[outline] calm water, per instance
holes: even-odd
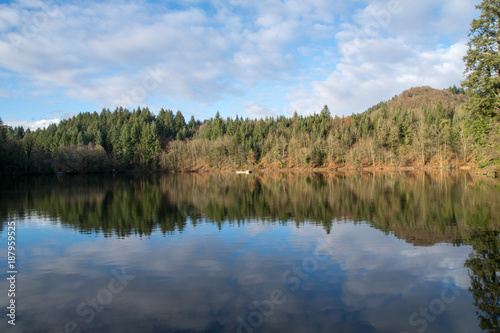
[[[399,332],[498,332],[500,312],[500,183],[494,180],[474,178],[466,174],[434,174],[416,173],[395,175],[343,174],[321,175],[176,175],[143,177],[107,176],[76,176],[0,179],[1,252],[0,257],[2,276],[6,276],[8,222],[16,223],[16,326],[8,324],[9,280],[0,279],[1,332]]]

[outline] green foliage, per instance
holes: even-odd
[[[456,85],[452,85],[454,86],[448,88],[448,92],[449,91],[454,94],[458,95],[461,94],[465,95],[466,93],[465,89],[462,87],[457,87]]]
[[[142,131],[142,135],[140,145],[141,143],[141,152],[143,160],[146,165],[151,165],[157,161],[157,156],[160,149],[160,142],[153,123],[144,123]]]
[[[500,79],[499,75],[500,71],[499,51],[499,29],[500,7],[497,1],[491,0],[483,0],[476,8],[480,10],[481,14],[479,18],[472,21],[467,54],[464,58],[466,69],[467,77],[462,86],[469,88],[480,98],[494,98],[498,96],[500,85]],[[484,109],[476,111],[485,113],[490,110]]]
[[[176,135],[183,130],[185,130],[186,126],[186,123],[181,111],[177,111],[177,112],[174,119],[174,130]]]
[[[222,118],[219,112],[211,119],[200,122],[192,116],[187,124],[181,111],[161,109],[157,116],[145,108],[138,107],[131,111],[120,107],[112,111],[104,109],[99,113],[83,113],[50,126],[32,132],[23,128],[2,127],[0,135],[4,139],[0,147],[0,153],[3,157],[0,167],[0,173],[95,172],[184,169],[191,170],[203,167],[233,168],[266,166],[272,164],[281,168],[300,167],[320,167],[326,165],[373,166],[377,164],[410,165],[417,155],[421,165],[438,160],[443,168],[452,160],[467,160],[469,152],[469,134],[465,132],[468,117],[456,115],[467,96],[445,90],[436,90],[425,87],[412,89],[403,93],[400,98],[377,104],[363,113],[346,117],[332,117],[327,105],[317,114],[303,116],[296,113],[290,118],[282,116],[276,118],[268,117],[262,119]],[[491,129],[480,121],[466,128],[486,142],[491,136]],[[95,168],[89,161],[95,161]]]
[[[465,124],[476,145],[475,150],[475,157],[482,166],[494,165],[500,170],[500,136],[496,130],[500,122],[500,12],[499,1],[485,0],[475,7],[481,11],[480,17],[472,21],[467,54],[464,58],[466,66],[466,80],[462,83],[471,97],[464,107],[468,115]]]
[[[323,151],[319,145],[314,145],[310,155],[306,158],[306,162],[311,166],[314,167],[318,167],[322,166],[324,161],[326,157],[326,153]]]
[[[166,111],[162,108],[159,113],[157,119],[157,131],[159,136],[162,137],[167,138],[171,138],[175,136],[174,114],[172,110],[168,110]]]

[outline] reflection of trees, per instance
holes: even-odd
[[[465,264],[468,267],[471,280],[471,289],[474,299],[474,303],[477,308],[477,314],[480,321],[480,327],[484,330],[491,332],[500,332],[500,233],[496,231],[486,232],[478,233],[472,236],[470,241],[474,250],[470,255]]]
[[[438,242],[460,243],[471,230],[491,230],[499,227],[500,215],[499,187],[494,181],[476,182],[469,175],[461,173],[446,176],[423,173],[373,175],[369,173],[348,175],[339,173],[322,174],[274,174],[254,175],[242,177],[230,174],[204,174],[151,175],[146,177],[106,176],[80,176],[64,177],[58,180],[54,177],[37,177],[8,184],[6,179],[0,191],[0,214],[4,221],[6,216],[29,214],[33,211],[38,215],[60,220],[62,224],[86,232],[100,232],[106,235],[150,234],[157,229],[165,233],[181,231],[189,224],[194,225],[201,219],[217,224],[219,228],[230,223],[244,224],[251,220],[261,220],[274,223],[294,223],[299,227],[305,223],[319,225],[329,232],[334,220],[367,221],[380,230],[419,245],[429,245]]]

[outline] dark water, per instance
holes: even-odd
[[[178,175],[142,177],[108,176],[76,176],[0,179],[1,252],[0,257],[2,276],[7,276],[7,242],[9,221],[16,223],[16,326],[8,324],[9,280],[0,279],[1,332],[399,332],[499,332],[500,296],[500,183],[494,180],[474,178],[466,174],[416,174],[376,175],[367,174],[295,175]]]

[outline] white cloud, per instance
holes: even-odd
[[[35,130],[39,128],[44,128],[52,124],[57,124],[62,120],[58,118],[52,119],[32,120],[28,121],[14,118],[7,118],[3,120],[5,125],[11,126],[14,127],[21,126],[25,128],[26,129],[30,128],[31,130]]]
[[[14,10],[5,5],[0,5],[0,32],[7,31],[16,25],[19,24],[19,17],[18,13]]]
[[[249,102],[244,104],[244,112],[247,114],[252,118],[256,118],[275,117],[279,115],[281,113],[277,110],[272,108],[270,108],[262,104],[258,104],[254,102]]]

